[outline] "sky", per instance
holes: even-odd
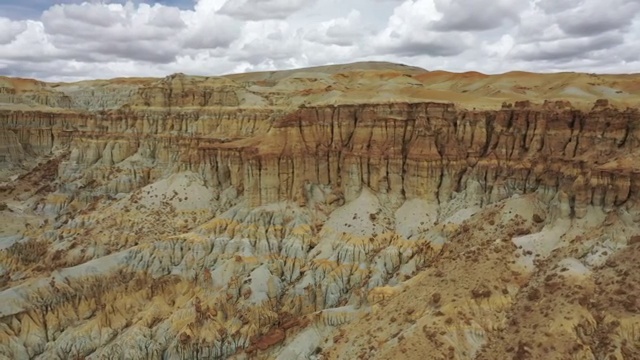
[[[575,71],[594,73],[640,73],[640,0],[160,0],[0,0],[0,75],[28,77],[52,81],[72,81],[85,79],[142,76],[160,77],[179,72],[195,75],[217,75],[240,72],[283,69],[361,61],[387,61],[422,67],[428,70],[469,71],[500,73],[515,70],[542,72]]]

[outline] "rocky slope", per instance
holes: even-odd
[[[385,63],[364,63],[287,71],[204,78],[176,74],[163,79],[118,79],[54,85],[26,79],[0,78],[0,359],[126,358],[343,359],[447,358],[460,359],[640,359],[640,124],[640,75],[622,75],[509,73],[504,75],[450,74]]]

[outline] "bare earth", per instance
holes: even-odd
[[[0,76],[0,359],[559,359],[640,359],[640,75],[542,74],[515,72],[499,75],[436,72],[392,63],[357,63],[286,71],[200,77],[177,74],[160,79],[117,79],[55,84]]]

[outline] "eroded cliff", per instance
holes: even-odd
[[[432,357],[466,359],[523,358],[632,359],[640,356],[638,280],[640,221],[640,121],[636,77],[573,74],[539,75],[514,73],[498,75],[432,73],[399,65],[374,63],[210,78],[175,75],[162,79],[121,79],[70,84],[49,84],[23,79],[1,79],[0,142],[2,229],[0,240],[0,358],[252,358],[379,359]],[[599,100],[603,88],[616,90],[610,100]]]

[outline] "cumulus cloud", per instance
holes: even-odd
[[[41,18],[47,42],[70,57],[78,60],[103,62],[112,59],[128,59],[155,62],[171,62],[180,51],[180,40],[178,36],[185,27],[179,10],[158,5],[152,6],[144,3],[136,7],[133,3],[119,4],[85,3],[79,5],[56,5],[45,11]]]
[[[175,72],[209,75],[240,71],[267,70],[357,61],[378,60],[401,62],[426,68],[459,71],[503,72],[513,70],[548,71],[569,70],[595,72],[640,72],[640,0],[608,0],[605,5],[599,0],[374,0],[195,0],[5,0],[0,8],[0,74],[36,77],[47,80],[69,80],[123,76],[162,76]]]
[[[640,10],[640,2],[636,0],[609,0],[605,3],[599,0],[585,0],[580,2],[563,0],[542,0],[535,5],[542,10],[549,20],[555,21],[565,33],[570,36],[590,36],[613,30],[621,30],[629,27]]]
[[[419,56],[442,57],[455,56],[461,54],[469,45],[470,36],[460,32],[441,32],[433,29],[436,25],[446,20],[438,8],[435,0],[418,0],[416,1],[406,1],[396,8],[390,18],[386,27],[376,36],[374,44],[380,52],[402,56],[415,57]]]
[[[435,8],[441,15],[439,19],[433,23],[434,30],[449,31],[483,31],[497,28],[501,26],[506,22],[518,23],[520,11],[529,3],[525,0],[495,0],[488,5],[486,1],[468,0],[434,0]]]
[[[516,56],[526,60],[534,61],[537,60],[561,60],[565,61],[568,59],[583,57],[591,52],[595,52],[615,47],[623,43],[623,39],[622,35],[614,33],[607,33],[593,37],[567,38],[549,41],[518,45],[514,48]]]
[[[290,25],[286,22],[282,21],[266,21],[262,22],[254,22],[246,24],[236,51],[231,55],[231,59],[237,61],[245,61],[253,65],[258,65],[267,62],[272,61],[277,63],[287,59],[295,58],[301,52],[302,40],[300,34],[295,34],[295,29],[291,29]]]
[[[638,17],[640,10],[640,2],[636,0],[609,0],[605,5],[599,0],[584,0],[579,2],[564,0],[540,0],[532,5],[526,13],[522,29],[525,34],[534,34],[551,26],[555,27],[561,31],[560,36],[571,37],[594,36],[611,31],[626,31]]]
[[[570,62],[583,63],[589,60],[595,60],[604,49],[614,54],[618,52],[626,52],[628,46],[640,37],[638,33],[629,37],[625,36],[634,23],[640,22],[640,3],[636,0],[611,0],[604,6],[600,0],[584,0],[580,2],[565,0],[540,0],[532,5],[524,15],[524,19],[511,54],[513,58],[526,60],[530,62],[537,61],[564,63]],[[615,57],[611,57],[611,61],[615,61]],[[627,66],[626,62],[620,66]]]
[[[306,38],[311,41],[326,45],[349,46],[355,45],[358,41],[362,40],[365,35],[372,32],[363,22],[361,14],[358,10],[352,9],[346,17],[336,18],[319,23],[316,28],[311,30],[307,33]]]
[[[0,17],[0,45],[5,45],[13,41],[16,37],[19,34],[26,30],[26,23],[21,21],[12,21],[9,19]]]
[[[228,0],[220,10],[221,13],[233,16],[245,20],[284,19],[302,9],[310,6],[317,0]]]

